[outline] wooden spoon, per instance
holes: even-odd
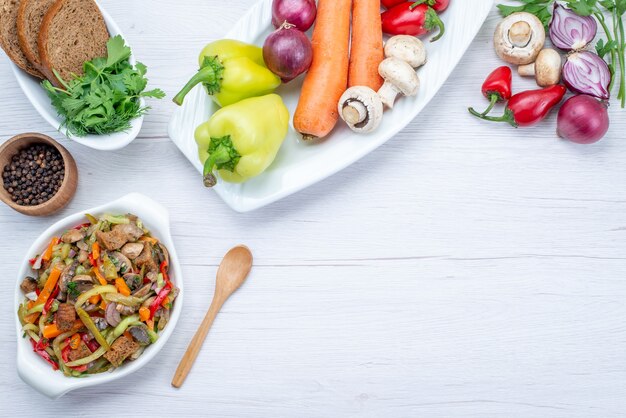
[[[171,383],[174,387],[178,388],[182,385],[188,374],[194,362],[216,316],[225,302],[233,292],[237,290],[246,279],[252,267],[252,255],[250,251],[246,246],[241,245],[231,249],[224,257],[218,269],[214,294],[212,302],[206,314],[204,319],[189,345],[186,352],[180,362]]]

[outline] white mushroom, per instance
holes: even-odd
[[[377,93],[369,87],[363,86],[354,86],[346,90],[339,100],[338,109],[341,117],[353,131],[361,133],[368,133],[373,131],[381,124],[383,113],[383,105],[381,100]]]
[[[385,56],[388,58],[392,57],[400,59],[408,63],[414,68],[420,67],[426,63],[427,57],[426,49],[422,41],[414,36],[404,35],[398,35],[390,38],[386,43],[384,47]]]
[[[378,94],[383,104],[389,108],[393,108],[394,102],[399,93],[408,96],[412,96],[417,94],[420,85],[420,81],[414,69],[408,63],[397,58],[391,57],[382,61],[379,66],[379,73],[384,80],[383,86],[379,89]]]
[[[545,43],[546,35],[544,27],[542,23],[535,15],[525,12],[518,12],[512,14],[505,18],[497,25],[494,36],[494,45],[497,55],[506,62],[517,65],[524,65],[534,62]]]
[[[561,55],[554,49],[547,48],[542,50],[537,57],[536,61],[531,64],[523,65],[518,67],[518,74],[521,76],[534,76],[538,85],[542,87],[546,87],[558,84],[561,78],[562,62]]]

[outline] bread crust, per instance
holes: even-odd
[[[0,30],[0,45],[12,62],[20,68],[29,74],[40,79],[44,79],[44,76],[31,62],[26,56],[19,43],[19,39],[15,39],[15,43],[19,48],[11,48],[10,41],[5,39],[4,32]],[[15,4],[9,5],[7,0],[3,0],[0,4],[0,26],[5,27],[10,27],[5,25],[13,25],[16,33],[16,38],[18,38],[17,33],[17,16],[21,5],[19,0],[15,1]],[[18,8],[16,10],[10,8]]]
[[[27,14],[30,6],[33,6],[33,3],[46,1],[44,0],[21,0],[17,18],[17,29],[19,44],[26,57],[33,65],[38,70],[43,74],[43,67],[40,59],[39,52],[37,47],[39,29],[35,40],[35,48],[33,48],[31,44],[32,42],[28,32],[29,24],[33,18],[32,16]],[[41,22],[39,22],[39,27],[40,29]]]
[[[44,18],[39,32],[38,41],[39,54],[42,65],[42,71],[45,76],[51,83],[57,87],[62,87],[61,83],[54,74],[53,69],[54,64],[49,49],[48,44],[50,36],[50,32],[56,17],[66,4],[73,0],[57,0],[48,10]],[[110,36],[102,15],[96,3],[92,0],[79,0],[84,2],[100,14],[98,22],[103,24],[106,35],[105,43],[101,47],[106,55],[106,42]],[[82,62],[85,62],[97,57],[97,55],[88,57]],[[68,69],[56,69],[62,75]],[[76,72],[82,74],[82,69]],[[70,51],[64,51],[66,54]]]

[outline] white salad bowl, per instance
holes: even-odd
[[[17,346],[17,371],[22,380],[43,394],[51,398],[57,398],[73,390],[109,382],[131,374],[150,362],[164,346],[171,335],[179,319],[183,302],[183,283],[182,272],[171,235],[168,212],[162,205],[141,194],[132,193],[110,203],[73,214],[59,221],[47,229],[33,244],[25,255],[17,279],[15,289],[15,306],[13,311],[15,315]],[[66,230],[84,222],[85,213],[99,215],[104,213],[121,214],[132,213],[138,216],[155,237],[159,239],[167,248],[170,256],[170,266],[173,283],[181,290],[174,303],[169,322],[159,334],[158,340],[149,346],[137,360],[131,361],[112,371],[80,378],[64,376],[60,370],[54,371],[50,365],[33,352],[32,346],[28,339],[23,337],[22,327],[17,316],[17,311],[25,296],[20,288],[21,280],[32,272],[28,260],[42,251],[53,236],[61,234]]]
[[[128,145],[136,138],[140,131],[143,123],[143,115],[136,118],[131,121],[131,128],[127,131],[104,135],[88,135],[81,137],[69,134],[66,129],[62,127],[63,120],[59,117],[56,110],[52,105],[49,97],[41,85],[41,81],[22,70],[11,62],[11,67],[18,83],[26,96],[37,111],[50,125],[70,139],[81,144],[94,149],[108,151],[120,149]],[[127,41],[119,28],[108,13],[98,4],[108,29],[110,36],[120,35]],[[132,54],[129,61],[132,65],[136,64],[135,58]],[[139,98],[141,107],[145,107],[145,102],[143,98]]]
[[[422,85],[417,96],[399,98],[392,110],[386,110],[381,126],[372,134],[357,134],[349,130],[341,120],[331,134],[323,140],[310,143],[303,141],[292,126],[273,164],[262,174],[242,184],[230,184],[219,180],[214,190],[234,211],[247,212],[274,202],[326,178],[355,162],[386,142],[404,128],[418,115],[441,88],[460,60],[478,32],[493,6],[493,0],[464,0],[452,2],[450,6],[441,16],[446,26],[445,35],[435,43],[431,43],[423,36],[428,54],[428,62],[418,70]],[[194,129],[209,118],[218,108],[199,84],[186,97],[182,107],[176,110],[169,124],[169,136],[199,172],[203,172],[194,138]],[[271,23],[271,10],[272,0],[260,0],[240,19],[224,37],[262,46],[265,39],[274,29]],[[292,118],[298,102],[303,76],[277,89],[289,110]],[[196,66],[196,62],[189,62],[190,67]],[[198,45],[199,52],[203,45]],[[181,80],[181,86],[186,80]]]

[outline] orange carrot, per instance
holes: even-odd
[[[93,259],[97,261],[99,259],[100,255],[100,247],[98,242],[94,242],[92,246],[92,253]]]
[[[55,265],[52,269],[45,283],[43,288],[34,304],[38,305],[46,302],[50,296],[54,289],[61,274],[61,270]]]
[[[383,80],[378,71],[378,67],[384,58],[383,43],[383,38],[379,0],[353,0],[352,19],[352,36],[349,67],[349,73],[348,86],[366,86],[376,91],[382,86]]]
[[[125,296],[130,296],[131,292],[128,286],[123,278],[116,278],[115,281],[115,285],[119,293]]]
[[[108,283],[107,281],[102,274],[99,269],[99,267],[95,266],[92,270],[101,285],[107,285]]]
[[[95,295],[93,296],[92,296],[88,299],[90,304],[97,305],[100,300],[100,295]]]
[[[42,256],[42,260],[44,261],[48,261],[52,258],[51,257],[53,251],[53,247],[58,244],[59,240],[59,238],[57,237],[53,237],[50,242],[46,250]]]
[[[293,121],[295,129],[302,134],[305,140],[322,138],[329,134],[338,121],[338,102],[347,87],[348,75],[350,31],[350,16],[352,0],[319,0],[316,22],[312,37],[313,57],[312,64],[304,81],[298,105],[295,112]]]
[[[149,320],[150,314],[150,310],[146,307],[141,307],[139,310],[140,320],[145,322],[145,321]]]

